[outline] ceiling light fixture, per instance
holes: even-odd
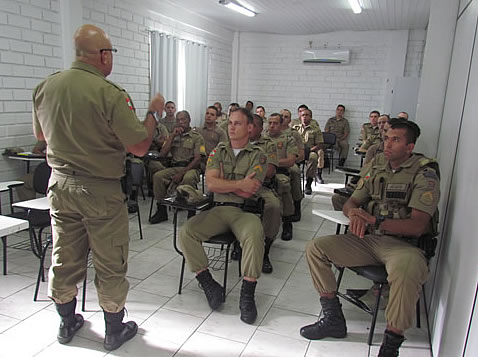
[[[349,3],[352,9],[355,14],[360,14],[362,10],[361,6],[359,2],[359,0],[348,0]]]
[[[233,0],[219,0],[219,4],[220,4],[226,7],[243,15],[250,17],[254,17],[257,13],[253,11],[241,4]]]

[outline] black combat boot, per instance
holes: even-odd
[[[265,248],[263,262],[262,268],[262,272],[267,274],[272,273],[273,269],[273,268],[269,259],[269,254],[270,248],[273,242],[273,240],[269,238],[266,237],[265,240]]]
[[[129,321],[125,323],[122,322],[125,314],[125,309],[123,308],[120,312],[112,313],[104,311],[105,327],[105,331],[104,348],[109,351],[115,350],[121,346],[125,342],[129,340],[135,336],[138,330],[137,324],[133,321]]]
[[[239,306],[241,314],[240,319],[244,322],[248,324],[253,324],[257,317],[257,310],[254,298],[255,290],[258,281],[253,282],[245,280],[243,280],[240,297],[240,301]]]
[[[299,201],[294,201],[294,213],[291,217],[291,222],[299,222],[301,219],[301,200],[297,200]]]
[[[283,217],[283,225],[281,239],[285,241],[289,241],[292,240],[293,236],[293,228],[291,220],[289,215],[289,217]]]
[[[231,259],[236,261],[241,259],[242,253],[242,249],[240,246],[239,242],[236,239],[233,244],[233,249],[231,253]]]
[[[346,159],[344,158],[340,158],[339,161],[339,166],[342,166],[343,167],[345,163]]]
[[[188,219],[195,216],[196,215],[196,211],[194,210],[188,210],[187,219]]]
[[[347,334],[346,322],[341,307],[341,305],[337,297],[330,299],[321,296],[320,300],[323,310],[323,317],[317,322],[311,325],[308,325],[301,328],[300,333],[303,337],[313,340],[322,339],[327,337],[344,338]]]
[[[219,283],[215,281],[209,271],[210,270],[204,270],[195,277],[199,282],[206,296],[208,303],[212,310],[216,310],[225,300],[224,294],[224,290]]]
[[[57,337],[58,342],[61,344],[66,344],[70,342],[74,336],[77,331],[83,326],[84,320],[81,314],[75,314],[75,310],[77,301],[75,297],[73,300],[68,303],[64,304],[55,304],[57,311],[61,318],[61,321]]]
[[[318,183],[320,184],[324,184],[325,182],[322,177],[322,168],[319,168],[318,171]]]
[[[391,331],[385,330],[384,336],[381,347],[379,352],[378,357],[395,357],[399,356],[399,349],[401,345],[405,339],[404,336],[399,335]]]
[[[311,186],[313,181],[313,178],[307,178],[305,189],[305,193],[306,195],[310,195],[312,194],[312,190]]]
[[[149,222],[152,224],[157,224],[168,220],[167,208],[164,206],[158,203],[157,204],[157,210],[155,214],[149,219]]]

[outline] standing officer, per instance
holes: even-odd
[[[201,160],[201,155],[205,155],[205,150],[204,141],[201,135],[195,131],[191,130],[190,123],[190,114],[186,111],[179,111],[176,116],[176,126],[165,142],[160,153],[160,157],[165,157],[171,153],[172,158],[171,163],[171,167],[156,172],[153,177],[153,186],[154,196],[157,201],[157,211],[149,220],[151,224],[156,224],[168,220],[167,210],[165,206],[161,205],[159,201],[167,196],[168,187],[172,184],[177,185],[189,185],[196,188],[199,181],[199,168]]]
[[[291,218],[292,222],[298,222],[301,218],[301,201],[303,198],[303,194],[302,190],[300,165],[304,160],[305,155],[304,144],[301,136],[298,131],[290,127],[289,125],[291,121],[291,112],[287,109],[282,109],[280,113],[283,119],[281,126],[281,130],[285,135],[292,136],[295,142],[298,152],[296,160],[296,164],[289,168],[292,198],[294,202],[294,213]]]
[[[349,234],[334,235],[317,238],[310,242],[306,249],[306,257],[315,287],[320,295],[320,301],[323,308],[323,317],[317,323],[303,327],[300,331],[301,335],[309,339],[321,339],[327,337],[344,338],[347,332],[346,325],[339,300],[336,296],[336,280],[330,264],[348,267],[384,264],[388,274],[388,281],[390,288],[389,302],[385,312],[387,325],[379,355],[383,357],[398,356],[398,350],[404,339],[403,332],[412,325],[415,315],[415,307],[423,284],[426,280],[428,273],[427,261],[422,250],[417,247],[417,239],[424,234],[433,234],[437,225],[436,213],[439,196],[438,164],[433,160],[412,152],[420,130],[416,124],[402,119],[392,119],[390,128],[384,138],[385,145],[384,150],[385,160],[377,163],[373,161],[368,174],[360,179],[357,188],[342,210],[350,218]]]
[[[343,166],[347,158],[349,148],[348,139],[350,131],[349,121],[345,117],[344,119],[345,105],[339,104],[336,109],[336,116],[329,118],[325,126],[325,132],[329,132],[336,135],[336,146],[339,151],[339,165]]]
[[[264,251],[264,234],[261,221],[257,215],[243,211],[245,200],[255,195],[261,187],[267,171],[267,157],[261,149],[249,143],[249,133],[253,127],[253,118],[249,111],[243,108],[239,108],[230,114],[228,128],[230,141],[226,143],[222,142],[209,155],[206,172],[206,181],[209,191],[214,193],[214,200],[216,207],[198,214],[183,225],[179,235],[179,241],[186,260],[190,269],[194,272],[204,291],[210,307],[215,310],[224,302],[223,288],[212,277],[208,269],[208,260],[201,243],[213,236],[230,231],[235,235],[242,247],[242,269],[243,279],[239,305],[242,321],[251,324],[256,320],[257,312],[254,297],[257,280],[260,276]]]
[[[171,134],[174,129],[176,125],[176,120],[175,116],[176,110],[176,106],[174,102],[172,101],[168,101],[165,105],[165,117],[159,119],[159,123],[163,125],[167,128],[169,134]]]
[[[319,127],[314,128],[311,124],[312,116],[312,112],[308,109],[304,109],[301,113],[301,123],[293,126],[301,135],[305,146],[305,159],[307,160],[306,173],[306,180],[305,194],[310,195],[312,194],[312,190],[311,185],[317,174],[320,182],[322,185],[324,182],[322,175],[322,170],[324,166],[324,151],[322,150],[323,140],[322,132]]]
[[[291,240],[293,236],[292,217],[295,211],[291,189],[290,172],[290,168],[295,166],[296,159],[298,154],[297,148],[295,144],[295,140],[290,136],[288,136],[281,132],[281,121],[283,120],[281,115],[277,113],[273,113],[269,118],[269,123],[268,132],[270,137],[277,147],[278,161],[278,167],[276,175],[276,189],[281,199],[282,207],[282,217],[283,223],[282,240]]]
[[[136,117],[134,105],[125,90],[105,78],[112,72],[114,48],[104,30],[92,25],[83,25],[74,33],[76,60],[70,69],[51,75],[36,87],[33,94],[33,120],[35,136],[40,140],[46,140],[48,162],[52,169],[48,190],[53,238],[52,263],[49,274],[49,297],[54,300],[61,322],[57,338],[61,344],[70,342],[76,332],[83,324],[83,317],[79,314],[75,315],[77,284],[84,279],[88,252],[91,248],[96,273],[95,284],[97,289],[99,302],[104,312],[106,331],[104,346],[107,350],[114,350],[135,335],[138,327],[134,321],[123,323],[124,307],[129,285],[126,279],[129,238],[127,213],[124,194],[121,189],[120,179],[124,172],[125,150],[138,156],[143,156],[150,145],[156,126],[155,113],[162,114],[165,99],[159,94],[154,97],[149,105],[145,121],[141,124]]]
[[[263,131],[263,118],[255,113],[253,116],[253,127],[249,134],[249,140],[252,144],[261,148],[265,153],[268,159],[266,174],[262,186],[257,195],[264,199],[264,209],[262,222],[265,236],[265,246],[262,270],[263,273],[272,273],[273,268],[270,261],[269,256],[270,248],[278,233],[280,228],[281,216],[281,205],[280,198],[275,191],[276,187],[274,178],[278,165],[278,156],[277,148],[272,139],[261,135]]]

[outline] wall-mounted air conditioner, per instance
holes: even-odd
[[[337,49],[329,48],[306,48],[303,52],[303,63],[333,63],[348,64],[350,60],[350,51],[346,49],[336,48]]]

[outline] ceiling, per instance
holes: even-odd
[[[165,0],[173,5],[202,16],[232,30],[238,31],[298,35],[307,35],[338,31],[423,29],[427,27],[430,9],[430,0],[359,0],[362,5],[362,13],[357,15],[353,13],[347,0],[239,0],[259,14],[252,18],[238,14],[220,5],[218,0]]]

